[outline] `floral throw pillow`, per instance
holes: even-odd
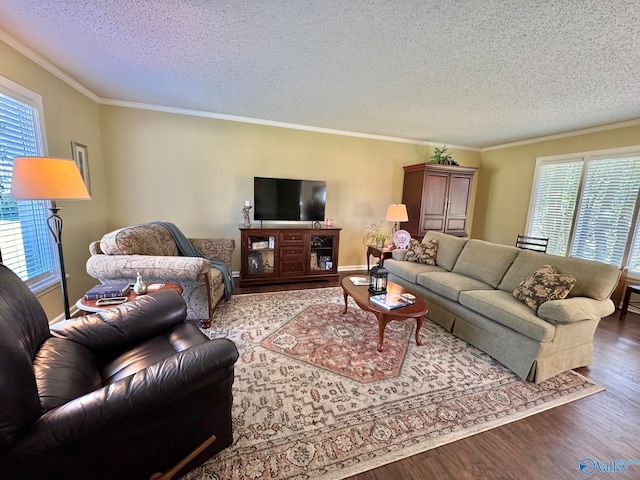
[[[407,252],[405,258],[406,261],[421,263],[429,265],[436,265],[437,244],[437,240],[430,240],[425,243],[421,243],[415,240],[412,240],[407,248]]]
[[[552,265],[544,265],[539,268],[519,285],[513,292],[513,296],[517,299],[524,302],[526,305],[536,312],[541,305],[546,302],[552,300],[564,299],[569,293],[577,281],[574,276],[560,274]]]

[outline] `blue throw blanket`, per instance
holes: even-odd
[[[176,244],[176,245],[181,256],[207,258],[197,248],[192,245],[184,235],[173,223],[157,221],[150,223],[162,226],[167,229]],[[212,267],[218,269],[222,274],[224,286],[224,296],[226,302],[231,298],[233,290],[233,281],[231,272],[227,264],[219,260],[208,258]]]

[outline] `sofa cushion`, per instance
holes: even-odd
[[[552,265],[544,265],[539,268],[520,284],[513,292],[513,296],[517,299],[523,301],[528,307],[537,312],[539,307],[547,301],[564,299],[568,294],[575,284],[576,280],[573,276],[560,274]]]
[[[433,266],[419,263],[402,261],[393,259],[387,259],[384,263],[384,268],[388,270],[392,274],[416,285],[418,275],[427,272],[444,272],[445,270],[437,266]]]
[[[453,268],[460,253],[467,242],[466,239],[457,237],[439,232],[429,230],[423,238],[422,243],[425,243],[432,240],[436,240],[438,243],[438,248],[436,258],[436,264],[446,270],[451,271]]]
[[[537,317],[533,311],[523,303],[516,299],[508,292],[493,290],[471,291],[460,292],[459,302],[467,308],[526,336],[537,341],[546,342],[552,341],[555,335],[555,326]]]
[[[479,240],[469,240],[462,250],[452,271],[464,275],[474,278],[495,288],[499,284],[507,270],[518,254],[518,248],[495,244]]]
[[[542,265],[548,264],[553,266],[564,274],[571,275],[576,278],[576,284],[569,293],[568,297],[587,297],[602,300],[609,298],[616,286],[621,272],[617,267],[599,262],[575,258],[558,256],[525,250],[521,250],[511,266],[508,270],[499,286],[501,290],[511,292],[534,271]]]
[[[492,287],[475,279],[457,273],[442,271],[440,272],[429,272],[418,275],[417,280],[418,284],[437,294],[453,301],[458,301],[459,296],[462,291],[471,290],[477,290],[492,289]]]
[[[406,255],[404,259],[405,261],[425,264],[430,265],[436,265],[437,244],[437,240],[430,240],[424,243],[421,243],[412,239],[407,249]]]
[[[169,232],[165,228],[160,225],[152,224],[143,224],[122,228],[106,234],[102,238],[100,242],[100,248],[104,254],[111,255],[140,255],[163,256],[177,256],[179,253],[176,245]]]

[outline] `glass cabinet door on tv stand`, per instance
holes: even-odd
[[[272,276],[275,272],[275,253],[276,235],[267,233],[260,235],[248,235],[246,241],[247,243],[246,248],[248,253],[245,259],[246,263],[245,265],[247,273],[258,276]]]
[[[310,237],[310,273],[332,271],[334,268],[334,235],[319,235],[311,234]]]

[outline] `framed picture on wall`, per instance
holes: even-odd
[[[79,170],[84,181],[86,187],[90,195],[91,194],[90,179],[89,172],[88,155],[88,151],[87,146],[74,141],[71,142],[72,150],[72,157],[76,164]]]

